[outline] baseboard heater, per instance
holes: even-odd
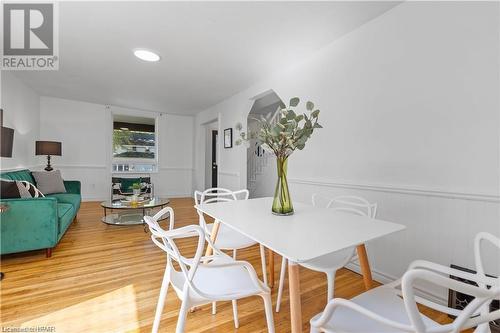
[[[460,310],[466,307],[475,297],[455,291],[450,289],[448,297],[448,307]],[[490,322],[490,328],[492,333],[500,333],[500,320]],[[466,268],[451,264],[450,266],[451,268],[475,274],[476,272],[467,268]],[[495,299],[490,305],[490,311],[498,310],[500,306],[500,301]],[[450,276],[450,278],[469,284],[478,286],[475,282],[454,276]],[[451,318],[455,318],[455,316],[450,315]],[[494,277],[489,275],[487,276]]]

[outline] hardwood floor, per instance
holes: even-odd
[[[97,202],[82,203],[77,222],[73,223],[54,251],[51,258],[45,258],[45,250],[2,256],[1,271],[6,274],[1,283],[1,327],[53,326],[57,332],[150,332],[165,265],[165,255],[151,242],[149,234],[145,233],[142,226],[111,226],[100,222],[102,210]],[[240,328],[234,329],[230,302],[218,302],[218,314],[212,316],[210,306],[205,306],[188,315],[186,332],[267,332],[262,301],[258,296],[238,301]],[[309,330],[308,320],[322,310],[326,302],[326,280],[324,275],[300,267],[304,332]],[[364,291],[363,278],[357,274],[343,268],[337,274],[335,293],[337,297],[350,298]],[[175,209],[176,226],[199,223],[191,198],[171,199],[171,206]],[[160,327],[160,332],[174,332],[180,303],[170,288]],[[276,332],[290,332],[288,285],[286,281],[281,311],[275,315]],[[238,253],[238,258],[249,261],[261,276],[259,248],[256,246]],[[448,322],[447,316],[430,311],[424,311],[437,321]],[[186,239],[181,248],[186,251],[193,251],[195,243]],[[275,277],[279,278],[280,258],[276,256]],[[276,299],[276,286],[273,291],[273,305]]]

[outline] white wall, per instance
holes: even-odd
[[[218,172],[218,186],[233,189],[240,189],[246,187],[246,151],[243,146],[237,146],[234,144],[235,138],[238,134],[234,127],[237,122],[244,124],[246,123],[246,116],[252,106],[253,101],[246,99],[231,98],[204,111],[196,115],[195,122],[195,137],[196,141],[195,152],[195,189],[204,189],[205,181],[204,167],[205,145],[205,125],[215,119],[219,119],[219,132],[223,134],[224,129],[233,128],[233,148],[223,148],[222,142],[223,142],[222,134],[219,141]]]
[[[138,110],[134,110],[77,101],[48,97],[41,97],[41,126],[40,135],[45,139],[63,141],[63,156],[53,163],[56,169],[60,169],[65,179],[76,179],[82,181],[82,194],[84,200],[101,200],[109,198],[111,177],[111,145],[112,113],[130,114],[138,116],[146,115],[155,117],[159,114]],[[193,117],[188,117],[165,114],[161,114],[158,122],[159,130],[158,145],[159,153],[158,172],[152,174],[152,180],[155,185],[155,194],[162,196],[190,196],[192,187],[193,125]]]
[[[4,111],[4,126],[15,129],[14,136],[13,153],[12,158],[0,158],[0,168],[2,171],[29,168],[36,168],[38,163],[35,157],[35,141],[39,139],[40,108],[39,95],[32,89],[23,83],[9,71],[2,71],[0,75],[1,79],[1,87],[0,104]]]
[[[159,159],[159,170],[157,174],[152,176],[155,183],[155,190],[157,194],[169,197],[191,197],[193,186],[193,168],[194,128],[194,117],[165,114],[161,117],[160,125],[159,146],[160,152]]]
[[[407,231],[372,242],[369,247],[373,268],[379,281],[400,276],[411,260],[418,258],[433,260],[446,265],[453,263],[472,266],[471,245],[474,234],[482,229],[500,236],[499,180],[499,89],[499,2],[405,2],[326,47],[304,62],[285,72],[276,74],[197,115],[196,123],[219,114],[222,129],[244,121],[251,106],[251,98],[273,88],[284,101],[296,95],[314,101],[322,111],[320,121],[324,128],[314,133],[305,150],[293,155],[289,164],[292,199],[308,202],[313,191],[331,194],[356,193],[380,204],[379,218],[407,225]],[[232,177],[221,178],[221,186],[243,187],[246,180],[244,147],[221,151],[220,169]],[[492,273],[500,272],[498,256],[490,255],[489,264],[497,264]],[[200,173],[197,165],[197,182]]]

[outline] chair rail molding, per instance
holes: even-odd
[[[81,168],[88,169],[105,169],[109,168],[105,165],[91,164],[57,164],[59,165],[54,165],[59,168],[77,169]]]
[[[240,173],[238,172],[219,171],[218,174],[224,176],[240,177]]]
[[[6,168],[2,168],[1,167],[0,172],[10,172],[24,170],[26,169],[31,170],[35,170],[35,169],[44,167],[46,165],[40,164],[36,164],[38,165],[17,166],[17,167]]]
[[[184,167],[166,166],[162,166],[157,169],[161,170],[165,170],[182,171],[192,171],[195,169],[191,167]]]
[[[436,188],[429,188],[406,185],[380,184],[361,183],[343,180],[333,181],[329,181],[318,179],[288,178],[289,183],[296,184],[328,187],[341,188],[356,189],[370,191],[393,193],[412,195],[436,197],[451,199],[456,199],[476,201],[500,203],[500,195],[492,193],[478,193],[458,191],[453,191]]]

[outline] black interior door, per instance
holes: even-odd
[[[218,131],[216,130],[212,130],[212,187],[217,187],[217,176],[218,172],[217,161],[217,151]]]

